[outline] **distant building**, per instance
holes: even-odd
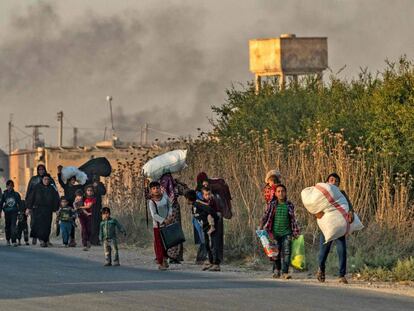
[[[3,191],[5,187],[5,183],[9,178],[9,157],[7,153],[0,149],[0,187]]]
[[[98,143],[94,146],[78,147],[40,147],[35,150],[22,149],[13,151],[10,157],[10,177],[15,183],[15,189],[25,196],[26,189],[29,181],[32,176],[36,174],[36,169],[39,164],[44,164],[49,174],[57,181],[57,165],[68,166],[80,166],[89,160],[96,157],[106,157],[110,162],[114,170],[118,166],[118,162],[130,161],[134,158],[139,166],[139,158],[158,155],[163,149],[157,146],[145,147],[134,145],[115,145],[110,141]]]

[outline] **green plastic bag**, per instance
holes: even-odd
[[[305,246],[304,237],[303,235],[299,235],[297,239],[293,239],[292,241],[291,250],[291,266],[298,270],[304,270],[306,266],[305,253]]]

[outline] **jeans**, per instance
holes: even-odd
[[[6,240],[8,241],[12,240],[12,243],[16,243],[17,223],[17,215],[18,215],[17,211],[15,212],[6,212],[5,215],[5,230]]]
[[[291,259],[291,252],[292,236],[289,234],[279,237],[275,237],[276,240],[279,247],[279,254],[276,259],[274,263],[273,270],[282,271],[282,273],[286,274],[288,273]]]
[[[326,261],[331,248],[333,242],[335,241],[336,245],[337,253],[339,261],[339,276],[343,278],[346,274],[347,256],[346,240],[345,236],[338,238],[337,240],[331,241],[325,244],[325,239],[323,233],[320,236],[320,244],[319,263],[319,267],[322,272],[325,272],[326,265]]]
[[[68,245],[69,241],[70,234],[73,227],[73,223],[70,221],[61,221],[60,224],[60,231],[62,236],[63,242],[64,245]]]
[[[105,262],[108,263],[112,263],[112,253],[114,254],[113,259],[114,263],[119,263],[118,243],[117,239],[116,238],[114,239],[105,239],[103,242],[105,257]]]

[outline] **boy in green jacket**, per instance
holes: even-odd
[[[118,242],[116,233],[117,229],[126,236],[126,232],[122,225],[114,218],[110,217],[111,213],[109,207],[103,207],[102,210],[102,220],[100,224],[100,238],[103,243],[104,250],[105,256],[105,262],[104,266],[112,266],[112,258],[111,254],[113,250],[114,255],[113,266],[120,266],[119,260],[118,247]]]

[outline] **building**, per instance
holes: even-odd
[[[57,181],[57,169],[58,165],[67,166],[74,166],[78,167],[93,158],[100,157],[106,157],[112,165],[113,169],[117,168],[120,163],[124,163],[132,160],[136,161],[137,165],[142,165],[142,159],[147,159],[161,153],[164,149],[158,146],[145,147],[134,145],[116,145],[110,142],[101,142],[94,146],[78,147],[39,147],[34,150],[29,150],[25,149],[12,151],[10,158],[10,177],[15,183],[15,189],[25,196],[28,183],[31,177],[36,174],[36,169],[39,164],[44,164],[49,174]]]
[[[5,184],[6,182],[9,178],[9,157],[7,153],[0,149],[0,188],[3,189],[5,188]]]

